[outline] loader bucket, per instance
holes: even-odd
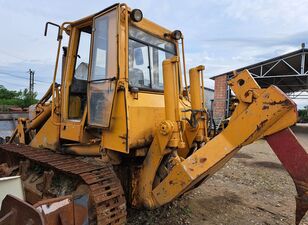
[[[296,225],[299,225],[301,220],[305,215],[308,209],[308,154],[298,141],[292,131],[288,128],[266,137],[266,139],[270,146],[292,178],[295,184],[297,192],[296,201]]]
[[[23,201],[12,195],[7,195],[4,199],[2,203],[0,214],[0,225],[19,225],[23,224],[36,225],[45,225],[43,216],[31,205]]]

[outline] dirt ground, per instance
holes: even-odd
[[[287,224],[294,224],[295,218],[295,188],[291,178],[284,169],[275,155],[265,140],[260,140],[252,144],[243,148],[222,169],[206,182],[196,189],[191,192],[186,194],[170,204],[153,211],[141,211],[129,209],[129,215],[128,224],[132,225],[147,224],[170,225],[176,224],[211,225],[235,225],[262,224],[266,225]],[[303,146],[308,150],[308,126],[300,126],[293,129]],[[301,225],[308,225],[308,213],[302,221]]]

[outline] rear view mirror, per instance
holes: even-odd
[[[136,65],[140,65],[144,64],[142,49],[140,48],[136,48],[135,50],[134,48],[134,53]]]

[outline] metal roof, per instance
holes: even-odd
[[[238,72],[248,68],[249,71],[256,80],[261,87],[265,88],[272,84],[277,86],[286,93],[293,94],[299,92],[304,92],[308,91],[308,49],[303,47],[304,48],[267,60],[251,65],[237,69],[235,70]],[[210,78],[214,79],[219,76],[227,75],[229,80],[233,75],[233,71],[230,71]]]

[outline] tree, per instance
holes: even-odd
[[[0,105],[7,105],[16,106],[24,108],[36,103],[37,101],[36,99],[37,93],[30,93],[28,89],[24,89],[23,91],[14,91],[6,89],[3,85],[0,85]]]
[[[298,110],[299,122],[307,123],[308,121],[308,105],[303,107],[305,108],[303,109]]]
[[[18,105],[23,108],[25,107],[29,107],[29,106],[34,104],[38,102],[38,100],[36,100],[37,93],[36,92],[32,93],[30,93],[30,91],[28,89],[24,89],[23,93],[22,91],[21,100],[22,100],[20,104]]]

